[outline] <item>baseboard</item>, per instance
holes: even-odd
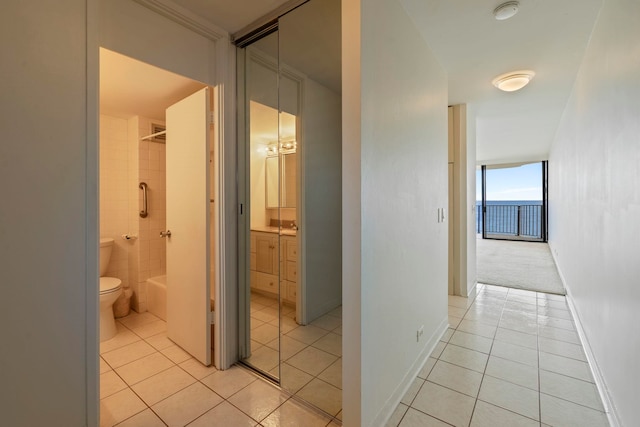
[[[471,289],[467,289],[467,293],[466,297],[468,298],[473,294],[475,298],[475,294],[477,287],[478,282],[476,281],[474,281],[474,283]]]
[[[566,299],[571,313],[575,323],[577,332],[580,340],[591,371],[604,407],[604,409],[611,427],[618,427],[622,426],[604,379],[592,350],[590,344],[583,327],[579,313],[574,303],[570,288],[563,274],[555,256],[555,252],[551,250],[552,256],[556,265],[560,278],[566,292]]]
[[[447,330],[449,325],[448,320],[446,316],[427,342],[407,373],[378,413],[371,424],[373,426],[384,426],[392,416],[395,410],[406,393],[438,343]]]

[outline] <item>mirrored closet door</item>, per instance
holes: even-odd
[[[341,411],[342,306],[341,223],[341,141],[340,0],[311,0],[280,17],[267,35],[238,49],[240,124],[240,198],[244,211],[240,216],[240,234],[241,320],[241,358],[244,363],[275,381],[284,389],[338,419]]]

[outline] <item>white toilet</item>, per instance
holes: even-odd
[[[120,295],[122,291],[121,279],[111,277],[103,277],[107,271],[110,257],[114,241],[112,238],[100,238],[100,278],[99,286],[100,292],[99,296],[100,310],[100,342],[105,341],[114,337],[117,332],[113,310],[113,305]]]

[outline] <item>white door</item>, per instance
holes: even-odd
[[[171,234],[167,239],[167,334],[169,338],[205,365],[211,364],[210,303],[210,281],[209,208],[209,89],[205,88],[166,109],[167,140],[166,145],[166,225]]]

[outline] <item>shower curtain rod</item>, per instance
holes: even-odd
[[[141,138],[141,140],[145,140],[147,139],[154,138],[154,137],[166,134],[167,131],[165,130],[163,131],[162,131],[155,133],[152,134]]]

